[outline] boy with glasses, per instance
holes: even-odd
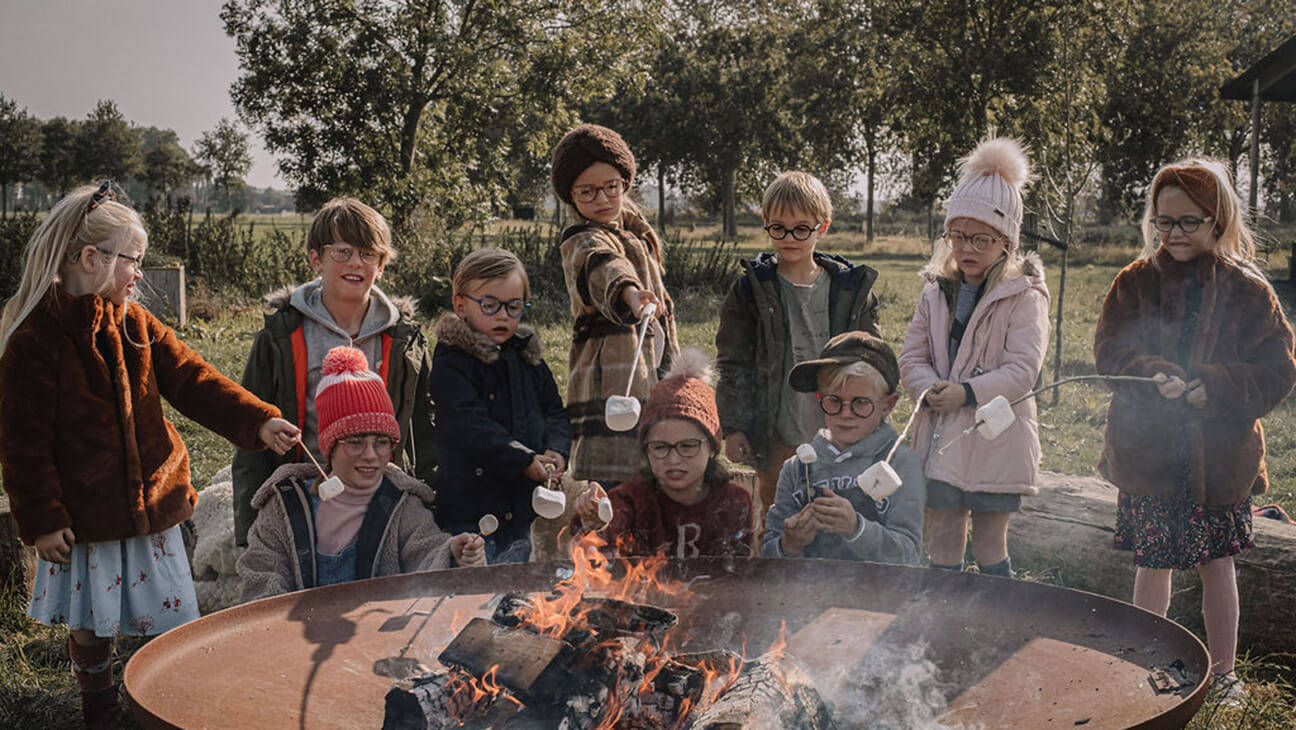
[[[318,460],[328,457],[317,448],[317,413],[312,395],[320,382],[322,361],[331,348],[345,345],[359,349],[386,386],[400,429],[400,443],[392,461],[430,484],[436,467],[433,426],[433,406],[429,397],[430,349],[415,315],[414,299],[388,296],[376,285],[388,263],[395,257],[390,230],[382,216],[370,206],[351,198],[338,198],[325,203],[314,219],[306,240],[309,264],[320,277],[294,288],[286,288],[268,295],[264,327],[255,337],[242,380],[243,386],[259,397],[279,407],[286,418],[302,429],[300,446],[281,457],[271,452],[237,451],[232,467],[236,542],[247,545],[247,532],[253,520],[252,495],[277,467],[285,463],[310,461],[302,449],[309,448]]]
[[[807,557],[912,564],[920,561],[924,518],[925,482],[917,454],[905,446],[898,446],[889,462],[903,483],[892,495],[876,502],[857,485],[856,478],[875,463],[885,459],[899,436],[886,419],[898,401],[899,365],[890,347],[880,339],[863,332],[849,332],[830,339],[819,357],[796,365],[789,375],[790,386],[799,392],[815,394],[827,425],[811,442],[817,458],[804,464],[796,457],[789,458],[781,467],[775,502],[767,517],[760,553],[767,557]]]
[[[815,250],[829,226],[833,208],[827,190],[819,180],[804,172],[788,172],[779,176],[764,193],[762,214],[772,250],[742,263],[745,271],[732,286],[722,306],[716,339],[719,380],[716,390],[726,454],[730,461],[750,464],[758,469],[759,493],[763,511],[772,504],[781,466],[799,444],[809,441],[823,424],[823,417],[813,397],[793,391],[786,377],[795,364],[814,357],[832,336],[857,329],[881,337],[877,299],[872,290],[878,273],[872,268]]]
[[[525,562],[530,558],[531,525],[536,515],[531,503],[534,487],[563,475],[571,448],[570,421],[551,372],[543,359],[541,339],[534,329],[520,323],[529,306],[529,279],[521,261],[513,253],[496,247],[474,250],[458,264],[453,277],[453,311],[443,315],[436,324],[437,343],[432,358],[431,395],[440,408],[436,447],[441,458],[438,466],[436,512],[438,521],[453,532],[474,531],[482,518],[491,514],[499,528],[485,537],[488,562]]]
[[[249,601],[298,590],[377,577],[448,568],[454,565],[485,566],[484,544],[480,536],[466,532],[451,537],[438,527],[429,508],[434,496],[430,487],[390,463],[401,436],[387,388],[358,349],[338,346],[323,359],[321,380],[314,399],[318,410],[319,444],[332,478],[341,481],[342,491],[333,497],[319,487],[325,477],[313,463],[284,464],[257,491],[251,503],[258,512],[249,534],[249,547],[237,560],[244,601]]]

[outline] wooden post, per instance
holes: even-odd
[[[187,322],[186,287],[183,264],[173,268],[144,268],[143,274],[146,285],[141,298],[145,307],[156,316],[175,322],[177,327],[184,327]]]
[[[1054,362],[1054,381],[1060,380],[1062,376],[1061,370],[1062,362],[1065,284],[1067,274],[1070,238],[1069,229],[1067,239],[1067,247],[1062,249],[1061,271],[1057,297],[1056,332],[1056,338]],[[1054,388],[1052,395],[1051,406],[1058,406],[1060,388]]]
[[[1260,98],[1260,79],[1258,74],[1252,83],[1250,158],[1249,156],[1250,172],[1249,206],[1253,226],[1258,215],[1258,178],[1259,156]]]

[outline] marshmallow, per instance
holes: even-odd
[[[479,534],[483,536],[488,536],[494,533],[499,527],[498,519],[493,514],[486,514],[480,519],[478,524],[479,530]]]
[[[799,461],[804,464],[814,463],[817,459],[817,453],[811,444],[803,443],[796,448],[796,456]]]
[[[335,475],[329,477],[322,482],[318,484],[316,492],[322,501],[328,501],[342,494],[345,490],[344,483]]]
[[[1015,415],[1009,402],[1004,396],[1000,395],[976,410],[976,424],[978,433],[988,440],[994,440],[1011,426],[1015,420]]]
[[[605,423],[610,430],[621,432],[632,430],[637,424],[639,419],[641,406],[638,399],[632,397],[618,396],[612,396],[607,399],[605,406]]]
[[[609,497],[604,497],[598,500],[597,506],[599,519],[604,523],[609,523],[613,517],[613,507]]]
[[[901,479],[891,465],[885,461],[878,461],[857,477],[856,483],[868,496],[876,502],[885,499],[895,492],[902,484]]]
[[[565,511],[566,503],[565,492],[550,489],[539,485],[534,488],[532,498],[532,506],[536,514],[547,519],[556,519],[562,516]]]

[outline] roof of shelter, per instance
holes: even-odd
[[[1219,91],[1223,99],[1251,100],[1253,81],[1259,80],[1260,94],[1261,100],[1274,101],[1296,102],[1296,36],[1292,36],[1280,46],[1253,65],[1242,74],[1224,84]]]

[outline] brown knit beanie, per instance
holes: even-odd
[[[1151,196],[1154,206],[1158,195],[1164,187],[1179,187],[1196,204],[1204,210],[1212,219],[1214,229],[1217,234],[1225,228],[1229,222],[1221,219],[1221,207],[1220,192],[1215,178],[1209,170],[1197,165],[1186,164],[1182,165],[1168,165],[1160,170],[1153,182]]]
[[[555,194],[566,203],[572,204],[571,189],[575,179],[596,162],[604,162],[618,169],[629,183],[633,183],[636,170],[635,159],[627,144],[616,131],[600,125],[586,124],[577,127],[566,134],[555,148],[551,166],[551,178]]]
[[[714,391],[709,384],[710,369],[708,356],[698,350],[688,347],[673,359],[671,370],[653,389],[642,411],[639,428],[640,443],[645,441],[652,426],[661,421],[671,418],[691,420],[699,426],[708,437],[714,454],[720,454],[721,432]]]

